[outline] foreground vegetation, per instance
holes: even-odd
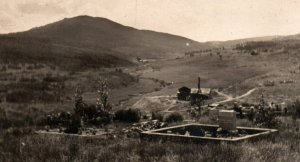
[[[3,161],[110,161],[173,161],[228,161],[232,162],[237,161],[300,161],[300,147],[299,143],[300,139],[299,132],[300,120],[295,121],[288,117],[279,118],[282,122],[279,133],[269,138],[254,142],[245,142],[238,144],[229,144],[225,143],[217,144],[205,144],[199,145],[195,144],[167,143],[140,141],[139,138],[129,138],[125,135],[119,133],[114,136],[105,136],[97,138],[92,138],[76,137],[59,135],[55,136],[51,135],[34,134],[28,129],[10,129],[6,131],[1,131],[1,137],[3,140],[0,145],[0,160]],[[250,124],[241,122],[238,124]]]

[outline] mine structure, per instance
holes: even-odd
[[[189,88],[185,86],[182,87],[178,89],[177,95],[177,99],[179,100],[186,101],[190,101],[192,106],[193,105],[195,104],[199,101],[208,100],[212,98],[212,90],[209,88],[201,88],[201,79],[202,78],[198,77],[198,87],[196,88]]]

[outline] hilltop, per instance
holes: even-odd
[[[204,48],[209,45],[200,43],[184,37],[163,33],[145,30],[140,30],[125,26],[104,18],[85,16],[80,16],[72,18],[66,18],[60,21],[26,31],[23,32],[0,35],[0,54],[4,62],[16,62],[33,61],[45,62],[58,65],[63,66],[67,63],[74,68],[93,67],[103,67],[126,66],[134,65],[136,57],[149,58],[153,59],[175,57],[176,54],[183,53],[188,50]],[[189,46],[186,45],[188,42]]]

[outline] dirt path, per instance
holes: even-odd
[[[258,89],[256,88],[254,88],[250,90],[244,94],[236,97],[232,97],[221,92],[219,92],[217,91],[218,94],[223,96],[226,97],[228,98],[222,101],[215,102],[214,104],[218,104],[227,102],[243,98],[250,95],[252,93],[256,90]]]
[[[161,112],[167,113],[180,112],[186,112],[192,108],[188,108],[180,110],[169,110],[173,108],[173,107],[169,108],[167,110],[161,111]]]
[[[216,89],[216,93],[218,93],[218,95],[222,96],[228,99],[233,98],[232,96],[225,94],[224,93],[217,90]]]
[[[214,104],[218,104],[227,102],[243,98],[248,96],[254,92],[254,91],[258,89],[256,88],[254,88],[250,90],[244,94],[236,97],[233,97],[229,95],[222,93],[224,92],[215,91],[220,95],[226,97],[226,99],[224,100],[213,103]],[[170,108],[169,108],[161,112],[171,113],[174,112],[187,112],[185,111],[190,110],[190,108],[179,110],[175,110],[177,111],[169,110],[173,108],[174,107],[172,107]]]

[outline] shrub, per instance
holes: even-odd
[[[129,109],[125,110],[121,109],[123,110],[119,110],[115,112],[115,117],[114,119],[119,121],[122,122],[138,122],[140,119],[141,118],[141,114],[139,110],[135,109]]]
[[[73,115],[71,118],[70,122],[65,131],[65,133],[73,134],[77,134],[80,133],[80,129],[82,125],[81,124],[81,117],[78,115]]]
[[[295,118],[295,119],[300,117],[300,101],[298,100],[297,100],[293,103],[288,105],[287,108],[292,113],[292,117]]]
[[[170,114],[165,118],[165,121],[170,123],[171,122],[176,122],[183,121],[183,117],[180,113],[176,112],[174,112]]]
[[[295,105],[294,109],[295,107],[294,113],[298,116],[296,117],[300,117],[300,101],[298,100],[296,100]]]
[[[151,116],[152,114],[152,120],[164,121],[163,120],[163,115],[160,113],[152,112]]]
[[[274,128],[279,127],[277,126],[281,123],[280,122],[276,117],[276,114],[272,111],[274,110],[268,109],[260,108],[256,114],[255,117],[255,123],[260,127]]]

